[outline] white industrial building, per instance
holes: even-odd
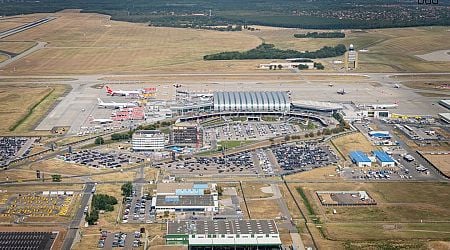
[[[159,151],[163,149],[164,149],[165,143],[165,135],[159,131],[157,130],[138,130],[133,134],[132,139],[132,149],[135,151]]]
[[[287,92],[279,91],[251,91],[249,92],[215,92],[213,97],[214,101],[214,109],[216,112],[229,111],[241,111],[260,112],[265,111],[290,112],[290,100]]]
[[[207,220],[203,221],[186,221],[168,222],[167,226],[166,241],[166,245],[187,245],[189,249],[252,249],[265,250],[280,249],[281,241],[278,229],[274,220]]]
[[[159,212],[163,211],[178,212],[186,211],[207,212],[217,212],[219,208],[217,185],[213,183],[161,183],[157,185],[156,194],[152,199],[152,208]]]

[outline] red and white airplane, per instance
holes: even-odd
[[[105,85],[107,94],[111,95],[112,96],[116,95],[121,96],[139,95],[143,92],[140,90],[133,90],[129,91],[123,90],[113,90],[108,86],[106,86]]]

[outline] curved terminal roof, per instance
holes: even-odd
[[[214,110],[217,111],[290,111],[290,101],[287,92],[277,91],[268,91],[262,92],[253,91],[249,92],[218,92],[214,93]]]

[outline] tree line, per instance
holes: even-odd
[[[234,60],[257,59],[276,59],[299,58],[308,58],[312,59],[319,58],[326,58],[331,57],[342,56],[346,52],[346,48],[344,44],[339,44],[334,47],[325,46],[318,50],[309,52],[311,51],[302,52],[290,49],[284,50],[276,48],[273,44],[268,44],[264,43],[253,49],[247,51],[241,52],[236,51],[228,52],[222,52],[214,54],[206,55],[202,58],[205,60]]]
[[[305,34],[294,34],[294,37],[297,38],[345,38],[345,33],[339,32],[309,32]]]

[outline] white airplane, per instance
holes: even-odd
[[[327,86],[332,87],[335,85],[333,83],[328,83],[330,84]]]
[[[396,103],[392,104],[372,104],[366,105],[374,109],[393,109],[398,107],[398,104]]]
[[[93,118],[91,115],[90,119],[91,117],[91,122],[96,123],[103,124],[112,123],[113,121],[112,119],[102,118]]]
[[[138,106],[138,104],[134,102],[119,103],[113,102],[106,103],[104,102],[99,98],[97,98],[98,102],[98,106],[100,107],[109,108],[114,108],[116,109],[121,108],[134,107]]]
[[[133,90],[129,91],[121,90],[113,90],[108,86],[106,86],[105,85],[107,94],[111,95],[112,96],[116,95],[121,96],[138,95],[139,95],[143,92],[140,90]]]
[[[394,87],[395,88],[400,88],[400,85],[399,84],[395,84]]]
[[[343,90],[337,91],[338,94],[343,95],[347,94],[348,93],[344,90],[346,89],[341,89]]]

